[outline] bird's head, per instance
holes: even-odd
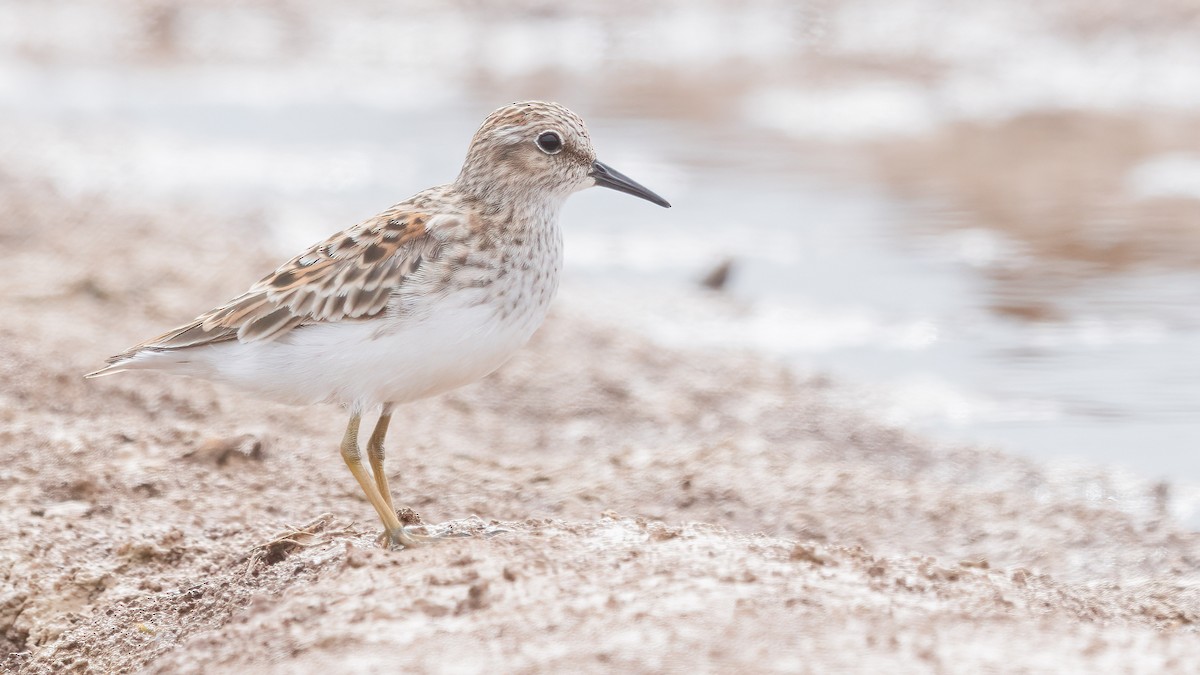
[[[509,104],[491,113],[473,137],[466,161],[456,182],[463,191],[489,202],[530,197],[563,200],[572,193],[594,186],[606,187],[639,197],[664,207],[671,207],[668,202],[648,189],[598,160],[585,124],[579,116],[559,104],[536,101]]]

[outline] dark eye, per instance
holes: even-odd
[[[556,154],[562,150],[563,145],[560,137],[556,132],[548,131],[539,135],[536,140],[537,147],[547,154]]]

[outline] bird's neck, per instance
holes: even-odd
[[[509,177],[499,177],[489,180],[465,180],[461,174],[453,187],[475,211],[486,217],[502,218],[516,225],[524,224],[533,227],[556,227],[559,216],[569,194],[561,194],[532,185],[526,184]]]

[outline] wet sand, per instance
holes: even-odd
[[[918,672],[1196,672],[1200,667],[1199,537],[1171,520],[1171,487],[1088,467],[1051,467],[985,449],[940,447],[829,403],[837,383],[796,378],[774,363],[751,355],[660,350],[629,331],[595,323],[584,308],[563,301],[530,348],[482,383],[398,410],[392,425],[390,477],[399,500],[427,523],[444,523],[473,536],[394,553],[375,546],[376,518],[336,454],[344,417],[335,407],[291,408],[257,401],[204,382],[137,372],[85,383],[81,377],[105,357],[234,295],[276,263],[241,227],[191,210],[172,212],[59,196],[42,185],[0,172],[0,241],[7,250],[0,291],[0,484],[4,497],[0,533],[0,664],[5,672],[526,672],[591,671]]]

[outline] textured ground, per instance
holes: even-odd
[[[186,319],[241,290],[274,263],[246,241],[245,224],[69,200],[0,172],[0,313],[0,670],[22,672],[494,672],[721,670],[944,672],[1200,672],[1200,538],[1170,520],[1170,488],[1087,468],[1055,469],[986,450],[939,448],[827,403],[830,383],[801,380],[750,356],[660,352],[631,335],[589,322],[584,308],[563,302],[534,345],[490,379],[451,395],[402,408],[392,424],[391,479],[400,503],[476,536],[400,553],[375,548],[376,518],[336,454],[344,416],[334,408],[296,409],[258,402],[201,382],[139,373],[83,382],[105,356]]]

